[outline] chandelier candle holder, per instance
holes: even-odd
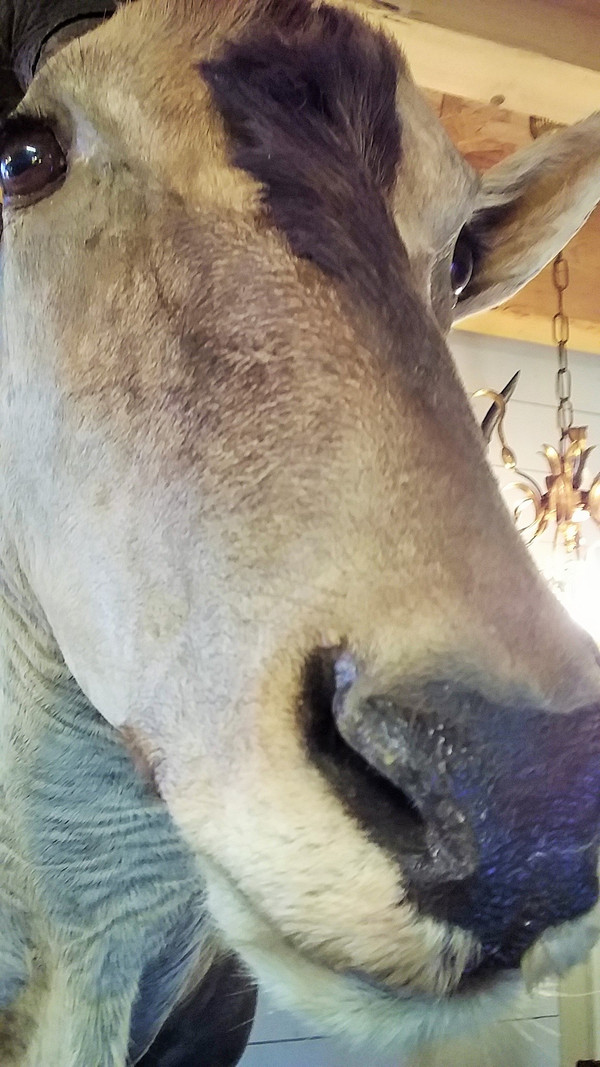
[[[593,480],[589,489],[583,488],[587,460],[594,447],[587,444],[588,426],[573,426],[574,415],[571,397],[572,380],[568,360],[569,321],[564,309],[564,295],[569,283],[568,265],[562,253],[557,256],[553,266],[553,280],[558,299],[558,309],[553,318],[553,340],[557,347],[558,367],[556,379],[557,421],[560,434],[558,448],[544,443],[542,450],[549,467],[545,491],[533,479],[518,468],[515,454],[507,444],[504,432],[504,420],[507,404],[517,384],[517,373],[500,394],[488,389],[478,390],[473,397],[489,397],[493,405],[483,421],[482,429],[488,443],[497,429],[502,448],[502,460],[504,467],[518,475],[519,479],[506,487],[506,492],[516,490],[523,496],[513,510],[515,524],[528,544],[550,527],[554,528],[553,546],[579,558],[582,550],[582,523],[590,517],[600,526],[600,474]]]
[[[519,478],[505,488],[504,493],[518,492],[520,498],[512,510],[515,525],[529,546],[546,531],[553,531],[551,563],[541,569],[555,593],[576,621],[600,644],[600,539],[590,550],[583,536],[583,524],[590,519],[600,528],[600,473],[589,483],[586,474],[586,465],[594,446],[588,446],[588,426],[575,426],[572,399],[572,378],[568,360],[569,320],[564,307],[565,293],[569,285],[568,263],[562,252],[554,259],[552,276],[557,299],[557,310],[552,319],[552,338],[557,350],[558,366],[556,377],[557,421],[559,436],[558,448],[544,443],[541,451],[548,465],[544,491],[532,477],[518,468],[516,456],[506,441],[504,425],[507,404],[514,392],[519,376],[518,372],[500,393],[487,389],[478,390],[473,397],[488,397],[493,403],[481,426],[488,445],[496,430],[500,440],[503,467]],[[547,119],[531,116],[530,131],[534,140],[543,135],[551,135],[558,126]]]

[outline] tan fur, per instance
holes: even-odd
[[[473,936],[418,914],[406,895],[398,864],[355,823],[310,759],[297,721],[305,659],[315,647],[344,645],[379,686],[439,677],[475,686],[489,698],[569,711],[599,697],[600,681],[594,651],[552,598],[515,534],[486,462],[483,447],[441,335],[452,313],[449,284],[440,282],[458,232],[477,206],[480,182],[450,145],[399,64],[404,157],[388,201],[410,261],[405,334],[392,339],[381,316],[349,307],[342,290],[312,264],[298,261],[265,215],[256,181],[232,166],[224,128],[196,66],[259,14],[261,4],[136,0],[87,37],[54,56],[35,79],[21,110],[52,116],[71,144],[69,176],[61,190],[27,210],[5,210],[0,399],[3,556],[17,555],[40,618],[51,628],[68,667],[88,699],[142,754],[181,832],[205,865],[211,906],[226,938],[282,996],[342,1031],[357,1011],[357,1036],[412,1041],[462,1023],[474,1004],[434,999],[453,990],[479,946]],[[379,992],[354,978],[357,971],[379,984]]]

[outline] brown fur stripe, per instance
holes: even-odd
[[[398,68],[402,61],[388,40],[349,14],[324,5],[314,9],[307,0],[289,0],[277,23],[261,17],[251,22],[242,40],[227,44],[220,58],[204,63],[201,68],[231,139],[234,163],[261,181],[271,218],[286,235],[294,254],[311,260],[328,273],[364,290],[365,282],[379,294],[404,255],[390,212],[389,200],[401,154],[401,132],[396,106]]]

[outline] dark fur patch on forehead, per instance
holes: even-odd
[[[327,6],[312,7],[309,0],[286,0],[276,19],[260,18],[251,23],[243,39],[227,45],[221,57],[204,63],[201,68],[232,143],[233,161],[263,184],[265,200],[274,222],[286,235],[294,254],[311,260],[329,274],[362,288],[382,290],[403,251],[388,207],[401,151],[401,130],[396,108],[396,96],[399,56],[386,38],[352,15]]]

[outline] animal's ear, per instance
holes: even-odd
[[[600,111],[575,125],[544,136],[491,169],[484,175],[476,209],[468,229],[471,234],[474,257],[474,270],[471,280],[461,295],[455,313],[455,319],[496,306],[513,295],[542,269],[567,243],[583,224],[600,199]]]

